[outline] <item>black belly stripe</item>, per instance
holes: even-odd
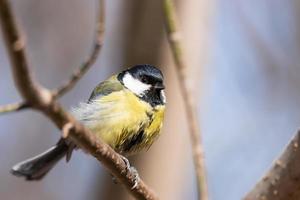
[[[125,141],[122,146],[123,150],[123,152],[129,152],[133,147],[138,145],[143,141],[144,137],[144,132],[143,130],[141,131],[137,134],[134,135],[130,138],[126,140]]]
[[[145,138],[144,128],[145,128],[142,123],[139,126],[141,127],[140,131],[136,134],[131,137],[132,138],[126,139],[122,145],[122,151],[125,152],[129,152],[142,143]],[[153,121],[153,113],[149,112],[146,112],[146,114],[148,118],[149,122],[149,127]]]

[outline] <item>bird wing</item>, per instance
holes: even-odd
[[[111,94],[112,92],[116,92],[121,90],[125,88],[124,87],[117,78],[117,76],[115,75],[105,81],[102,82],[97,85],[94,89],[88,101],[89,102],[93,100],[102,96],[105,96]]]
[[[120,115],[120,112],[112,112],[112,109],[118,106],[120,100],[118,98],[112,99],[107,96],[109,96],[113,93],[123,91],[124,87],[117,78],[116,74],[108,79],[98,84],[94,89],[89,98],[88,102],[81,102],[76,108],[72,108],[72,112],[78,120],[87,126],[90,127],[97,122],[102,121],[106,119],[114,117],[116,115]],[[108,97],[110,100],[104,100]]]

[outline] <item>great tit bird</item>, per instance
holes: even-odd
[[[148,149],[158,137],[161,129],[164,116],[166,98],[164,92],[163,75],[161,71],[152,65],[144,64],[146,65],[137,65],[111,77],[98,85],[93,91],[89,99],[86,103],[80,103],[78,107],[72,109],[72,112],[77,119],[117,152],[124,156],[131,155]],[[44,177],[61,158],[69,156],[75,145],[64,139],[60,139],[58,143],[43,153],[12,166],[12,173],[17,176],[22,176],[29,180],[38,180]]]

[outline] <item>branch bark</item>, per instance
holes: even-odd
[[[13,112],[19,111],[30,107],[27,103],[23,102],[19,102],[17,103],[13,103],[5,105],[0,106],[0,115],[8,113]]]
[[[119,179],[134,196],[139,199],[158,199],[154,192],[141,180],[140,180],[135,188],[131,188],[134,184],[135,174],[130,171],[126,170],[126,165],[120,155],[115,152],[114,150],[97,138],[87,129],[83,126],[61,107],[59,103],[55,99],[51,91],[45,88],[34,79],[29,67],[28,61],[25,52],[25,45],[24,40],[17,28],[16,22],[11,9],[10,3],[6,0],[0,0],[0,22],[9,57],[10,58],[14,81],[18,89],[24,100],[30,104],[35,109],[45,114],[61,130],[66,130],[65,126],[68,126],[69,134],[64,133],[77,145],[98,159],[115,177]]]
[[[96,34],[95,41],[93,45],[93,47],[89,56],[72,74],[68,81],[67,81],[57,88],[52,91],[53,97],[58,98],[62,96],[74,87],[76,84],[82,77],[92,66],[96,61],[98,56],[99,56],[101,49],[103,45],[103,39],[105,23],[105,17],[104,6],[105,8],[104,0],[99,0],[99,10],[96,28]],[[17,102],[19,103],[14,103],[6,105],[0,106],[0,115],[21,110],[28,108],[30,108],[30,104],[23,102]],[[15,41],[14,45],[15,51],[23,50],[21,49],[24,48],[25,44],[24,40],[21,36],[18,41]]]
[[[177,69],[177,76],[180,82],[180,89],[181,95],[185,98],[184,104],[188,121],[188,125],[192,147],[193,157],[196,172],[198,189],[198,198],[202,200],[208,200],[208,190],[206,173],[205,169],[204,156],[201,135],[199,124],[198,117],[197,117],[195,100],[193,99],[193,95],[192,86],[188,84],[188,77],[185,76],[185,71],[187,67],[184,60],[183,52],[180,39],[180,34],[177,27],[176,14],[175,7],[172,0],[163,0],[163,6],[165,18],[165,22],[167,33],[168,40],[170,45],[173,56]]]
[[[300,151],[299,147],[300,143],[300,130],[291,140],[280,157],[275,161],[273,165],[263,178],[259,181],[249,193],[245,196],[244,200],[296,200],[300,199]]]

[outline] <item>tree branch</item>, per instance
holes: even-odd
[[[30,107],[29,105],[24,102],[17,102],[19,103],[14,103],[0,106],[0,115],[8,113],[13,112],[19,111]]]
[[[72,75],[68,81],[58,88],[54,90],[53,91],[53,96],[58,97],[62,96],[71,89],[75,86],[75,85],[80,79],[91,67],[95,62],[100,53],[101,49],[103,45],[103,41],[104,29],[105,25],[104,0],[99,0],[99,8],[97,24],[95,41],[89,57],[88,56],[87,60],[82,63],[76,71],[74,71]]]
[[[188,83],[184,70],[188,69],[187,68],[183,56],[180,38],[180,34],[177,28],[176,19],[176,13],[174,5],[172,0],[163,0],[163,6],[165,18],[165,22],[167,33],[168,40],[170,45],[173,56],[177,69],[177,76],[180,82],[180,90],[181,94],[184,98],[184,104],[187,116],[191,142],[192,146],[193,156],[194,163],[197,177],[198,191],[201,194],[198,194],[198,198],[202,200],[208,200],[208,189],[206,177],[204,158],[203,151],[202,142],[199,124],[196,111],[196,106],[195,102],[193,98],[193,92],[191,91],[191,87]]]
[[[99,0],[99,8],[97,24],[96,29],[96,35],[94,44],[89,57],[78,67],[78,69],[73,72],[69,80],[56,89],[55,88],[52,92],[53,96],[57,98],[62,96],[74,87],[76,84],[81,78],[91,67],[95,62],[100,53],[101,49],[103,45],[103,41],[104,29],[105,25],[104,0]],[[28,108],[30,108],[30,106],[24,102],[19,102],[17,103],[16,103],[0,106],[0,115],[5,114],[11,112],[19,111]],[[20,40],[15,42],[14,46],[15,50],[22,50],[23,47],[24,49],[24,40],[20,36]]]
[[[245,197],[244,200],[299,200],[300,198],[300,151],[299,147],[300,143],[300,131],[298,131],[296,135],[291,140],[280,157],[275,161],[273,165],[270,169],[266,174]]]
[[[0,0],[0,20],[4,38],[10,59],[15,83],[24,100],[37,110],[45,114],[48,118],[52,120],[60,130],[66,130],[65,126],[69,126],[69,134],[63,133],[77,145],[82,148],[102,162],[105,167],[117,178],[118,178],[135,197],[139,199],[158,199],[157,197],[141,179],[135,188],[132,188],[135,181],[135,174],[128,170],[126,170],[126,165],[120,155],[118,154],[111,148],[100,140],[87,129],[78,122],[57,103],[52,93],[47,89],[43,87],[37,82],[34,79],[29,68],[28,60],[25,54],[25,45],[21,36],[17,28],[15,20],[11,10],[10,3],[6,0]]]
[[[48,104],[51,100],[52,96],[50,92],[45,89],[33,80],[27,66],[28,62],[27,58],[24,51],[25,41],[23,37],[17,30],[17,26],[11,12],[10,7],[7,1],[0,1],[0,5],[1,13],[0,11],[1,19],[1,23],[6,44],[8,53],[10,56],[10,60],[13,66],[18,66],[16,67],[12,67],[14,77],[21,77],[19,78],[14,78],[14,82],[18,89],[24,99],[30,99],[30,103],[33,105],[39,105],[40,103],[44,103]],[[39,101],[42,99],[44,101]]]

